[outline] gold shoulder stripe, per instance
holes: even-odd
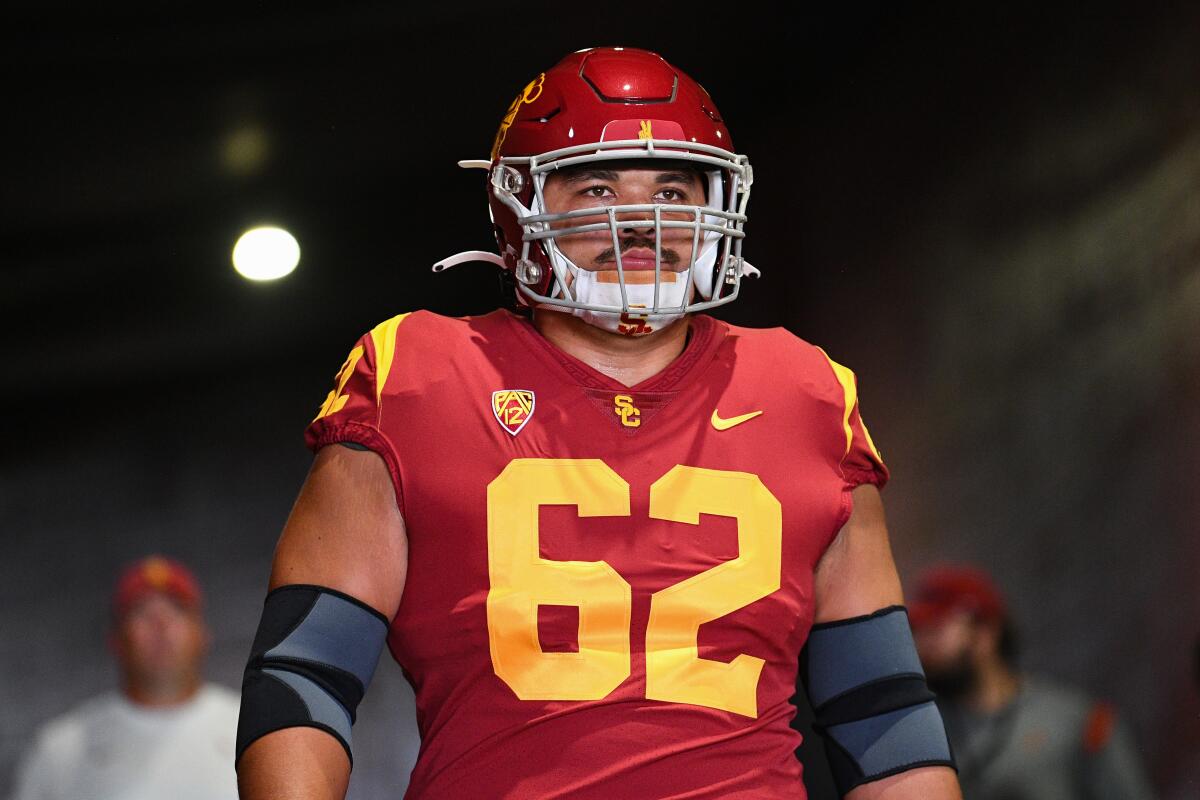
[[[857,401],[856,378],[853,371],[831,359],[823,349],[818,348],[825,357],[842,387],[844,398],[844,409],[843,422],[846,439],[846,449],[843,457],[849,454],[853,440],[853,430],[850,422],[850,418]],[[882,459],[870,436],[860,414],[860,420],[867,444],[876,458],[882,464]]]
[[[378,325],[370,332],[376,356],[375,383],[377,406],[381,400],[382,393],[391,369],[395,350],[397,328],[409,314],[405,313],[396,316]]]
[[[846,448],[844,456],[849,454],[852,444],[853,432],[849,421],[854,405],[857,401],[856,392],[856,380],[853,372],[842,365],[832,360],[822,348],[818,348],[827,360],[842,387],[844,396],[844,413],[843,422],[846,439]]]

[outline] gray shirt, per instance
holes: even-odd
[[[974,713],[952,703],[939,702],[956,759],[965,800],[1141,800],[1155,797],[1125,726],[1115,722],[1106,706],[1090,700],[1078,691],[1036,680],[1024,680],[1014,702],[996,714],[986,715]]]

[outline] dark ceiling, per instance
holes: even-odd
[[[489,267],[469,266],[435,278],[427,267],[447,253],[490,246],[479,174],[456,170],[456,159],[483,156],[512,93],[571,48],[616,42],[658,50],[707,85],[757,169],[747,253],[767,275],[727,316],[761,324],[820,325],[822,299],[835,283],[887,293],[906,279],[887,249],[933,187],[953,172],[959,156],[1007,133],[1012,109],[1070,100],[1111,79],[1145,33],[1171,21],[1160,15],[1083,17],[1072,10],[1028,13],[934,9],[902,13],[895,3],[863,3],[820,11],[640,4],[625,14],[591,4],[527,3],[512,11],[445,4],[349,3],[313,10],[245,3],[221,14],[205,3],[181,12],[138,3],[92,9],[46,2],[10,12],[0,56],[6,80],[6,164],[0,230],[5,391],[67,405],[80,387],[162,386],[270,363],[320,364],[323,381],[353,337],[379,319],[417,306],[457,314],[487,310],[498,302]],[[251,285],[232,272],[228,253],[241,230],[268,220],[294,231],[304,252],[299,270],[276,285]]]

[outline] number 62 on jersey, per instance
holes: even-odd
[[[540,505],[575,505],[581,517],[630,516],[630,485],[600,459],[529,459],[514,459],[487,487],[489,579],[487,614],[491,658],[495,672],[522,700],[602,700],[631,674],[630,620],[632,604],[630,584],[605,561],[554,561],[540,556],[538,522]],[[650,486],[650,518],[696,525],[702,513],[737,519],[738,556],[653,594],[646,638],[646,695],[651,700],[699,705],[757,718],[757,687],[764,660],[744,652],[728,663],[698,657],[698,627],[770,595],[780,587],[782,527],[781,504],[755,474],[677,465]],[[543,652],[539,644],[537,614],[540,604],[579,607],[578,652]]]

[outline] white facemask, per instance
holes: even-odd
[[[625,335],[643,335],[661,329],[690,312],[703,311],[736,298],[742,277],[759,273],[740,257],[746,206],[753,177],[746,158],[706,145],[693,147],[682,140],[601,141],[593,145],[577,145],[539,155],[460,162],[460,166],[488,168],[492,195],[501,202],[492,212],[514,215],[523,230],[521,241],[508,242],[504,256],[477,251],[459,254],[434,265],[435,272],[466,261],[481,260],[515,271],[521,303],[576,316],[601,329]],[[659,287],[658,308],[668,310],[655,314],[637,312],[654,306],[654,284],[627,284],[623,303],[621,286],[579,268],[559,250],[555,238],[598,230],[592,217],[631,213],[645,214],[650,209],[668,215],[669,228],[690,230],[700,245],[694,266]],[[543,189],[548,176],[560,168],[627,160],[625,156],[658,160],[678,158],[706,170],[708,186],[704,205],[672,204],[629,204],[544,214]],[[552,272],[548,288],[537,290],[546,280],[535,248],[543,248]],[[621,238],[621,231],[632,227],[609,216],[612,239]],[[528,187],[532,180],[533,197],[524,201],[518,198]],[[663,238],[662,227],[655,222],[657,238]],[[671,309],[685,307],[683,314]]]

